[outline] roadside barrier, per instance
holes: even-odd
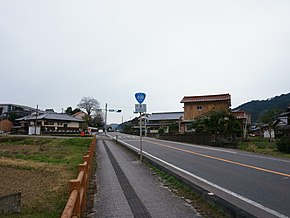
[[[93,160],[96,144],[96,137],[94,134],[94,137],[85,156],[83,156],[83,163],[78,165],[79,169],[79,173],[77,179],[70,180],[69,183],[69,187],[70,195],[68,199],[67,203],[62,214],[61,218],[78,218],[82,217],[83,211],[86,205],[86,195],[88,188],[90,179]]]

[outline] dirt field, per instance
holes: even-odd
[[[21,192],[22,196],[22,207],[30,206],[37,201],[39,203],[45,199],[45,195],[47,195],[51,192],[56,192],[60,189],[63,189],[57,184],[62,184],[67,182],[69,180],[68,176],[63,175],[64,170],[59,169],[59,167],[49,166],[44,166],[40,165],[36,170],[32,170],[28,168],[22,168],[21,165],[22,164],[30,165],[27,161],[23,161],[22,160],[20,164],[19,161],[6,159],[7,158],[0,158],[0,196],[12,193]]]
[[[29,207],[36,203],[45,203],[45,200],[52,192],[56,193],[64,188],[61,184],[65,184],[69,179],[69,175],[66,175],[64,167],[45,164],[22,160],[16,159],[12,159],[0,157],[0,196],[12,193],[21,192],[22,194],[22,207]]]

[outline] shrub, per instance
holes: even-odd
[[[165,134],[165,130],[162,128],[161,127],[158,131],[159,134]]]
[[[277,148],[280,151],[286,153],[290,153],[290,138],[285,136],[283,137],[276,142]]]
[[[252,152],[256,152],[257,148],[258,147],[254,144],[249,144],[248,148],[247,149],[247,150]]]

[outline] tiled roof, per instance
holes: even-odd
[[[148,120],[150,121],[165,120],[177,120],[185,114],[182,112],[165,112],[163,113],[152,113]]]
[[[243,119],[247,117],[246,112],[244,111],[232,111],[232,115],[236,117],[238,119]]]
[[[62,114],[53,112],[49,112],[47,113],[39,114],[37,117],[38,120],[52,120],[69,121],[81,122],[84,120],[77,118],[73,117],[69,115],[61,113]],[[15,120],[32,120],[36,119],[36,116],[34,115],[28,115],[30,116],[26,116]]]
[[[202,102],[219,101],[224,101],[231,100],[231,98],[230,94],[220,94],[216,95],[212,95],[196,96],[186,96],[182,99],[180,103],[185,103],[198,102]]]

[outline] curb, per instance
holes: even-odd
[[[143,161],[145,161],[174,177],[181,181],[188,186],[195,192],[205,200],[211,204],[222,210],[231,217],[240,218],[252,218],[257,217],[252,214],[244,210],[228,201],[217,195],[208,190],[206,186],[203,185],[199,182],[195,182],[190,180],[189,176],[187,176],[175,169],[165,164],[158,160],[148,153],[143,151]],[[110,139],[134,152],[137,155],[139,155],[139,149],[133,146],[114,137],[110,137]]]

